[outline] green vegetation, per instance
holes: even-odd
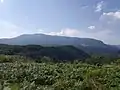
[[[99,65],[93,65],[82,63],[81,63],[78,61],[76,61],[72,63],[59,63],[49,62],[51,61],[50,58],[46,57],[42,58],[41,62],[42,61],[45,61],[39,63],[32,60],[28,60],[27,58],[19,56],[9,56],[1,55],[0,58],[0,90],[120,90],[120,60],[115,61],[114,63],[102,65],[98,66]]]
[[[68,46],[50,47],[44,47],[37,45],[18,46],[12,45],[0,45],[0,90],[120,90],[120,61],[119,57],[115,57],[105,56],[107,57],[101,56],[97,56],[95,55],[91,56],[86,53],[83,51],[76,48],[72,46]]]
[[[66,46],[52,47],[43,47],[39,45],[28,45],[24,46],[12,45],[0,45],[0,54],[9,55],[17,55],[24,56],[28,58],[37,59],[39,59],[45,56],[52,58],[54,61],[58,61],[59,60],[64,61],[62,60],[72,61],[78,59],[85,59],[91,56],[88,55],[88,54],[83,51],[72,46],[68,46],[70,45]]]

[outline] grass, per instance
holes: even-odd
[[[109,65],[98,66],[80,63],[72,63],[74,64],[68,63],[40,63],[28,62],[24,63],[20,62],[15,62],[13,63],[0,63],[0,90],[41,90],[120,90],[120,66],[115,64]]]

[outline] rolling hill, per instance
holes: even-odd
[[[83,51],[79,49],[72,46],[66,46],[50,47],[45,47],[38,45],[27,45],[23,46],[13,45],[5,45],[1,44],[0,47],[0,54],[9,55],[17,55],[24,56],[30,58],[37,59],[41,58],[45,56],[52,58],[54,60],[68,60],[66,61],[70,60],[68,61],[75,60],[80,60],[85,59],[91,56],[89,55]]]
[[[88,53],[91,54],[108,54],[113,55],[118,53],[119,49],[117,47],[105,44],[105,43],[99,40],[87,38],[82,38],[72,37],[58,36],[54,36],[42,34],[25,34],[14,38],[4,39],[0,39],[0,44],[16,45],[32,45],[30,44],[35,45],[50,46],[56,46],[71,45],[83,50]]]

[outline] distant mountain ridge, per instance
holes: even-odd
[[[105,46],[105,45],[102,41],[88,38],[80,38],[74,37],[58,36],[54,36],[42,34],[23,34],[25,35],[21,35],[17,37],[8,39],[0,39],[0,43],[2,44],[17,45],[27,45],[31,44],[40,45],[76,45],[91,46]]]
[[[113,45],[115,46],[120,49],[120,45]]]
[[[93,54],[109,54],[114,55],[112,54],[117,54],[119,50],[117,49],[120,49],[115,46],[108,45],[103,42],[99,40],[88,38],[82,38],[74,37],[58,36],[54,36],[42,34],[23,34],[25,35],[21,35],[17,37],[8,39],[0,39],[0,44],[16,45],[35,45],[50,46],[58,46],[67,45],[71,45],[83,50],[88,53]]]

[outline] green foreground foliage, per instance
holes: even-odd
[[[74,63],[56,63],[48,62],[50,63],[45,63],[27,62],[22,62],[24,61],[23,59],[21,60],[12,62],[8,62],[0,63],[0,90],[120,90],[120,70],[119,59],[116,63],[118,64],[114,64],[98,66],[94,65],[86,64],[78,62]]]

